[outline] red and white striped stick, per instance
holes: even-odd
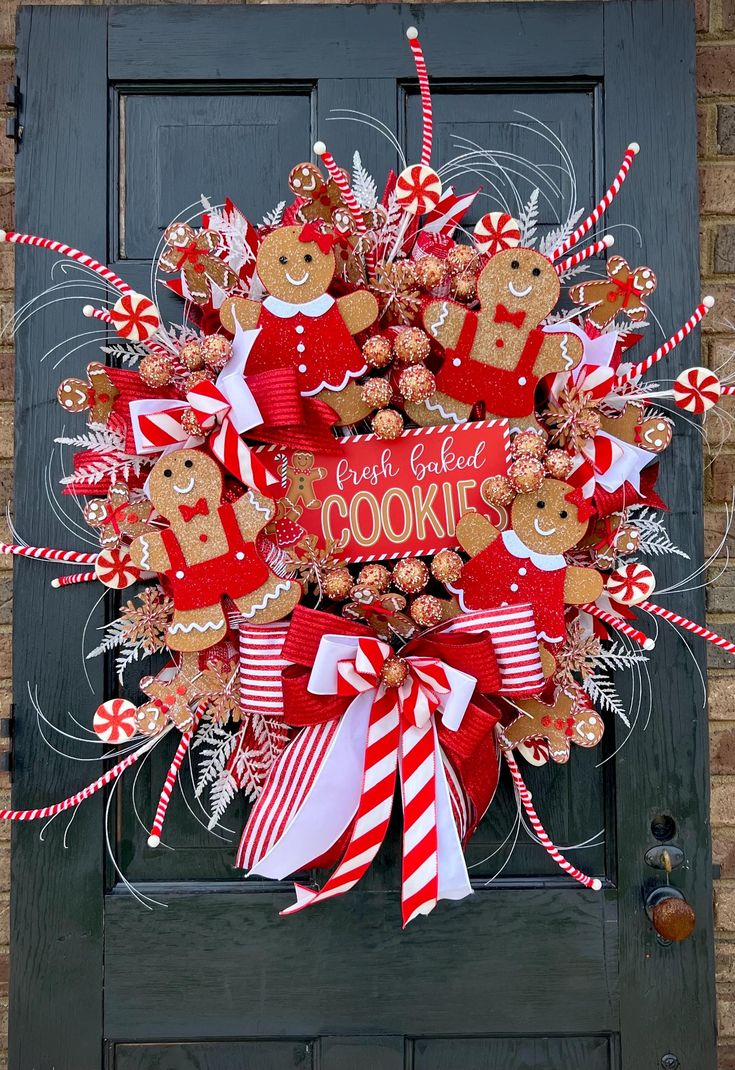
[[[721,386],[721,395],[728,396],[735,396],[735,385],[728,386]]]
[[[346,205],[355,220],[356,229],[361,236],[367,233],[367,228],[361,208],[343,172],[337,165],[333,157],[323,141],[317,141],[313,147],[313,151],[323,162],[328,173],[339,189]],[[369,277],[374,278],[376,264],[374,247],[366,248],[365,258]]]
[[[625,621],[589,602],[578,607],[583,611],[599,619],[604,623],[632,639],[647,651],[655,648],[655,641]]]
[[[47,548],[0,543],[0,554],[21,556],[66,563],[85,565],[95,564],[98,554],[85,553]]]
[[[95,318],[103,322],[111,324],[113,322],[109,312],[105,309],[100,309],[90,304],[85,304],[82,309],[82,314],[87,318]]]
[[[626,383],[646,373],[652,367],[671,352],[683,339],[687,337],[709,312],[714,305],[714,298],[707,295],[697,307],[692,315],[680,329],[652,354],[643,361],[635,365],[622,375],[617,377],[616,381],[619,385]]]
[[[156,736],[150,738],[139,748],[128,755],[95,781],[74,795],[69,797],[62,801],[38,809],[16,810],[4,809],[0,810],[0,820],[23,821],[29,821],[54,817],[63,812],[75,807],[119,777],[124,771],[132,765],[162,737]]]
[[[51,588],[60,588],[72,585],[96,581],[97,577],[93,570],[88,572],[82,572],[56,578],[51,581]]]
[[[110,269],[85,253],[58,241],[37,236],[10,231],[0,230],[0,241],[16,244],[25,244],[51,250],[67,257],[85,266],[99,275],[123,294],[131,292],[131,287],[126,283]]]
[[[532,803],[532,796],[525,783],[510,749],[503,748],[503,753],[509,768],[516,789],[534,831],[546,851],[563,870],[588,889],[599,891],[602,886],[600,879],[590,877],[582,872],[566,860],[549,838],[538,818]]]
[[[595,208],[567,239],[550,254],[550,259],[553,261],[567,252],[586,234],[592,229],[611,204],[621,187],[630,169],[633,160],[639,151],[639,144],[631,143],[627,149],[620,168],[615,178],[603,197]]]
[[[707,628],[689,620],[689,619],[648,601],[643,601],[638,604],[636,608],[655,614],[669,621],[679,627],[703,638],[708,642],[730,654],[735,654],[735,644]]]
[[[433,110],[427,69],[421,45],[419,41],[417,28],[412,26],[407,29],[406,34],[412,52],[418,78],[422,105],[422,139],[421,164],[426,166],[430,164],[432,148],[433,130]]]
[[[611,247],[614,243],[614,237],[611,235],[605,235],[602,239],[586,247],[557,264],[555,268],[558,275],[562,275],[572,268],[583,262],[587,259],[596,255]]]
[[[194,713],[191,726],[183,734],[167,774],[159,800],[154,820],[148,840],[148,846],[155,849],[160,845],[163,826],[174,784],[184,758],[188,750],[202,714],[203,707],[199,707]]]

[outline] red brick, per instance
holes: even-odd
[[[724,731],[712,732],[710,737],[711,769],[713,774],[735,774],[735,729],[728,729]],[[735,796],[735,784],[733,784],[733,793]]]
[[[732,319],[735,308],[735,281],[709,282],[704,284],[704,292],[709,293],[714,296],[716,304],[711,314],[706,317],[702,325],[702,331],[708,334],[719,333],[726,333],[732,343],[733,339],[732,328],[729,323]]]
[[[735,82],[735,44],[701,45],[697,51],[697,87],[699,96],[727,95],[732,93]]]
[[[721,879],[732,879],[735,875],[735,836],[732,829],[718,828],[713,829],[712,840],[713,861],[720,866]],[[731,980],[735,981],[735,971]],[[735,944],[732,951],[735,952]]]
[[[726,31],[731,31],[735,30],[735,0],[721,0],[721,10],[719,22],[719,28]]]
[[[710,679],[708,689],[709,717],[711,721],[735,721],[735,675],[731,676],[717,676]]]
[[[696,0],[695,11],[696,28],[697,32],[707,32],[710,25],[710,5],[709,0]]]
[[[716,502],[729,502],[732,497],[732,489],[735,484],[735,455],[729,454],[722,454],[714,460],[711,467],[711,499]]]
[[[711,164],[700,167],[700,206],[703,213],[728,213],[735,210],[735,167],[728,164]]]
[[[723,224],[716,228],[714,239],[714,271],[719,274],[732,274],[735,270],[735,224]]]
[[[717,108],[717,151],[722,154],[735,154],[735,106],[731,104],[719,104]]]
[[[735,1070],[735,1045],[728,1043],[718,1043],[717,1054],[717,1066],[718,1070]]]
[[[14,189],[12,185],[5,184],[0,187],[0,228],[8,230],[13,228],[14,212]]]
[[[15,275],[14,269],[15,265],[15,247],[6,245],[0,246],[0,290],[13,290]]]
[[[15,48],[16,26],[16,12],[17,4],[16,0],[3,0],[0,4],[0,48]]]

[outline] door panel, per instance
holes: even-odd
[[[27,827],[15,832],[12,934],[11,1069],[52,1066],[59,1070],[231,1070],[312,1066],[327,1070],[501,1070],[649,1070],[670,1050],[684,1067],[714,1068],[706,733],[691,655],[703,664],[700,641],[662,636],[655,654],[652,715],[632,736],[608,719],[604,749],[574,753],[569,765],[526,771],[540,815],[573,862],[605,880],[599,897],[573,885],[523,832],[508,859],[517,808],[507,778],[467,852],[476,894],[400,931],[397,817],[375,867],[350,895],[285,920],[277,915],[294,897],[290,886],[242,879],[231,866],[246,807],[239,803],[227,813],[222,841],[205,831],[187,767],[172,799],[165,835],[173,851],[147,848],[145,827],[171,758],[174,742],[166,739],[109,802],[111,845],[123,874],[163,906],[143,910],[108,865],[103,889],[104,799],[90,799],[71,828],[68,851],[54,828],[42,846]],[[697,260],[692,3],[591,2],[317,8],[262,5],[28,9],[21,16],[20,58],[25,134],[18,160],[17,226],[68,240],[111,264],[135,289],[148,290],[150,258],[168,220],[205,194],[216,202],[229,194],[254,221],[286,195],[287,172],[321,136],[344,166],[359,146],[365,166],[379,181],[398,160],[393,146],[374,129],[344,120],[349,109],[368,112],[395,130],[410,159],[416,155],[419,105],[415,75],[403,33],[411,21],[419,23],[434,85],[436,164],[458,154],[456,134],[503,152],[523,153],[554,174],[550,144],[522,127],[529,112],[563,140],[575,165],[579,204],[594,204],[632,137],[645,147],[608,219],[623,254],[639,255],[625,225],[635,223],[646,236],[641,258],[662,274],[655,311],[671,329],[696,301]],[[18,562],[15,623],[16,805],[27,806],[69,795],[102,771],[98,762],[73,763],[49,752],[37,733],[26,682],[38,682],[40,705],[63,727],[67,708],[82,720],[116,685],[111,665],[87,661],[90,691],[81,676],[80,635],[102,625],[105,608],[83,587],[63,592],[64,626],[37,644],[37,621],[59,619],[59,598],[34,562]],[[46,445],[67,419],[53,401],[59,373],[37,356],[82,328],[68,302],[31,321],[18,338],[16,523],[29,541],[66,546],[69,535],[45,507],[41,483]],[[657,878],[643,863],[654,814],[671,813],[689,866],[676,878],[699,914],[699,929],[685,945],[666,948],[657,942],[643,911],[644,894]],[[702,483],[696,432],[679,420],[674,464],[664,461],[663,493],[671,505],[672,539],[701,553],[698,507],[691,491]],[[42,254],[25,249],[17,268],[19,304],[45,288],[49,266]],[[564,178],[541,202],[541,225],[553,225],[569,190]],[[667,376],[698,361],[694,337],[668,358]],[[695,619],[703,617],[701,592],[689,592],[676,606]],[[73,375],[98,354],[91,348],[72,356],[63,369]],[[662,588],[682,576],[677,561],[656,568]],[[162,312],[176,322],[181,306],[161,291]],[[70,85],[67,70],[84,68],[84,87]],[[482,179],[463,175],[457,188],[473,189]],[[474,216],[499,205],[482,197]],[[71,153],[67,131],[78,130]]]

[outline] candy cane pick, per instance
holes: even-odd
[[[659,616],[679,627],[705,639],[706,641],[730,654],[735,654],[735,644],[714,632],[671,611],[648,601],[639,602],[638,608]]]
[[[317,141],[312,148],[314,152],[323,162],[328,173],[341,192],[344,202],[355,220],[355,224],[358,234],[362,235],[366,234],[368,229],[364,219],[362,210],[343,172],[337,165],[333,157],[323,141]],[[366,262],[369,278],[375,278],[375,250],[370,246],[366,251]]]
[[[82,309],[82,314],[87,318],[94,318],[106,323],[112,324],[112,318],[108,310],[104,309],[99,309],[90,304],[85,304]]]
[[[203,711],[202,705],[193,714],[191,726],[183,734],[167,774],[159,800],[154,820],[148,840],[148,847],[155,848],[160,845],[163,826],[173,787],[175,781],[184,758],[188,750]]]
[[[412,26],[407,29],[406,34],[413,56],[420,89],[422,108],[422,141],[421,164],[429,166],[431,157],[433,133],[433,110],[427,69],[421,45],[418,38],[418,29]]]
[[[0,820],[23,821],[29,821],[55,817],[59,814],[75,807],[119,777],[126,770],[155,745],[161,738],[160,734],[150,738],[140,747],[128,755],[95,781],[87,786],[79,792],[61,801],[38,809],[18,810],[0,809]],[[163,731],[169,731],[172,726]]]
[[[51,588],[60,588],[71,585],[96,581],[97,577],[94,571],[82,572],[56,578],[51,581]]]
[[[60,550],[42,547],[25,546],[14,544],[8,544],[0,543],[0,554],[23,556],[58,562],[84,565],[95,564],[98,555],[73,551]]]
[[[692,315],[680,329],[652,354],[643,361],[635,365],[623,374],[617,377],[616,382],[619,386],[630,381],[646,373],[652,367],[671,352],[679,343],[685,339],[710,311],[715,302],[713,296],[705,296]]]
[[[550,254],[550,259],[553,261],[567,252],[578,243],[581,238],[591,230],[608,208],[618,193],[630,169],[633,160],[640,150],[638,143],[631,143],[626,150],[620,169],[608,190],[592,212],[575,230],[569,237]]]
[[[514,785],[534,831],[546,851],[561,868],[586,888],[597,891],[601,890],[602,884],[599,878],[592,878],[582,872],[567,861],[549,838],[538,817],[532,803],[532,796],[524,782],[516,762],[509,748],[503,748],[503,753],[509,768]]]
[[[24,244],[44,248],[70,258],[95,272],[123,294],[132,293],[132,288],[110,269],[85,253],[58,241],[37,236],[10,231],[0,230],[0,241],[16,244]]]
[[[630,638],[646,650],[653,650],[655,646],[655,641],[620,618],[606,611],[594,604],[590,603],[579,606],[579,608],[600,620],[604,623]]]
[[[603,238],[591,245],[586,247],[569,257],[559,263],[555,267],[557,274],[561,276],[571,269],[589,258],[597,255],[614,244],[614,237],[606,234]]]

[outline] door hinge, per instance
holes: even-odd
[[[14,702],[10,704],[9,712],[9,716],[5,717],[0,717],[0,740],[7,740],[7,746],[0,749],[0,773],[7,773],[12,780],[13,764],[13,741],[15,706]]]
[[[5,122],[5,136],[15,142],[15,150],[17,154],[23,135],[24,129],[20,121],[22,100],[20,89],[20,80],[16,78],[15,82],[6,84],[6,107],[12,110],[14,114],[8,117]]]

